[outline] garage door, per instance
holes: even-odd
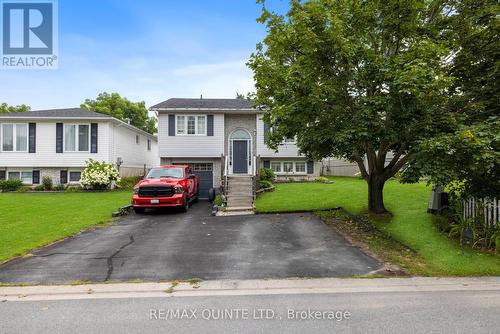
[[[209,189],[213,187],[213,163],[176,163],[174,164],[190,165],[194,174],[200,177],[200,189],[199,194],[200,198],[208,198]]]

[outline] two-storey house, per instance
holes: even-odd
[[[92,159],[109,163],[115,164],[119,170],[121,176],[143,175],[145,168],[151,168],[159,163],[157,143],[157,138],[150,134],[126,123],[110,116],[77,108],[8,113],[0,113],[0,179],[21,179],[26,185],[35,185],[40,183],[43,177],[50,176],[55,184],[79,183],[80,177],[88,159]]]
[[[200,197],[206,197],[210,188],[217,188],[224,185],[227,190],[234,189],[239,191],[228,194],[228,206],[250,207],[251,203],[248,195],[253,196],[252,179],[262,167],[272,168],[279,178],[309,179],[318,176],[320,172],[320,163],[307,160],[299,151],[293,140],[286,140],[276,152],[265,145],[269,129],[262,120],[263,112],[254,108],[251,101],[243,99],[208,99],[172,98],[149,108],[158,113],[158,131],[160,164],[188,164],[193,167],[193,171],[201,177]]]

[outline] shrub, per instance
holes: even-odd
[[[53,190],[58,191],[64,191],[66,188],[67,187],[63,184],[59,184],[55,186],[54,185]]]
[[[46,190],[48,191],[53,189],[53,182],[51,177],[47,176],[46,176],[42,178],[42,182],[41,186],[44,188],[41,190]]]
[[[77,186],[68,186],[67,188],[66,186],[65,192],[71,192],[71,193],[80,191],[81,189],[81,187]]]
[[[214,204],[218,206],[223,206],[225,202],[225,199],[223,195],[219,194],[214,198]]]
[[[327,184],[334,183],[326,177],[321,176],[316,178],[315,177],[315,182],[323,183]]]
[[[111,164],[103,162],[96,161],[92,159],[87,160],[87,165],[81,176],[80,184],[86,189],[98,190],[107,189],[111,186],[112,182],[120,182],[119,174],[116,168]]]
[[[134,185],[138,183],[141,179],[141,177],[137,176],[132,176],[130,177],[122,177],[118,183],[118,187],[124,189],[132,189]]]
[[[45,189],[44,185],[42,184],[38,185],[33,188],[33,190],[38,191],[44,191]]]
[[[26,186],[21,186],[23,187],[20,187],[15,191],[19,193],[24,193],[29,191],[30,189],[31,191],[31,188]]]
[[[10,191],[15,191],[17,190],[23,186],[23,184],[21,180],[4,180],[0,181],[0,190],[5,192]]]
[[[273,187],[273,183],[271,181],[265,180],[259,180],[259,184],[261,188],[269,188]]]
[[[496,225],[498,226],[495,229],[495,230],[489,238],[488,247],[495,249],[498,252],[500,252],[500,225]]]
[[[273,170],[269,168],[261,168],[259,172],[259,180],[262,181],[268,181],[273,182],[275,178],[275,175]]]

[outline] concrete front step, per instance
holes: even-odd
[[[227,203],[227,211],[233,210],[233,208],[239,208],[234,211],[244,211],[253,210],[253,182],[252,177],[244,176],[233,176],[229,177],[228,176],[227,193],[226,199]]]
[[[254,178],[250,177],[228,177],[228,180],[235,181],[250,181]]]
[[[245,195],[239,195],[234,193],[230,193],[225,197],[229,200],[230,199],[246,199],[253,200],[253,196],[251,195],[243,194]]]
[[[251,191],[246,190],[244,191],[228,191],[227,197],[252,197],[253,199],[253,195]]]
[[[252,184],[241,184],[229,183],[228,185],[228,189],[231,188],[243,188],[252,189]]]
[[[252,192],[253,188],[251,185],[245,186],[240,186],[230,185],[227,187],[227,191],[229,192],[234,191],[243,191]]]
[[[227,203],[227,207],[252,207],[252,201],[228,201]]]
[[[252,202],[253,200],[253,196],[244,196],[228,195],[226,198],[227,201],[235,200],[242,201],[248,201]]]
[[[253,207],[251,206],[235,206],[231,207],[227,207],[226,206],[225,211],[246,211],[253,210]]]
[[[228,184],[228,188],[235,187],[241,187],[252,188],[252,183],[233,183],[229,182]]]

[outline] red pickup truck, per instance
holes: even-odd
[[[150,170],[147,176],[134,186],[133,191],[132,204],[133,208],[136,213],[143,213],[146,208],[171,207],[181,207],[184,212],[188,211],[190,203],[198,199],[200,181],[199,176],[193,174],[190,166],[184,165],[168,165],[154,168]]]

